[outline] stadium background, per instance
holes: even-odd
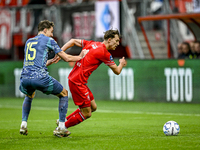
[[[42,4],[30,5],[28,0],[11,0],[9,1],[1,1],[0,6],[0,61],[0,97],[23,97],[23,94],[18,90],[20,73],[23,64],[24,46],[25,42],[29,37],[33,37],[37,32],[34,23],[37,19],[33,17],[36,10],[41,10],[41,14],[39,20],[47,19],[55,22],[54,38],[58,43],[61,46],[71,38],[83,38],[89,40],[101,41],[105,30],[111,28],[118,28],[122,35],[120,45],[115,51],[111,52],[117,64],[120,57],[125,56],[128,60],[128,64],[120,76],[116,76],[110,72],[108,68],[104,65],[97,69],[91,77],[88,84],[97,100],[115,100],[138,101],[175,102],[199,103],[199,67],[199,60],[177,60],[177,50],[173,47],[178,43],[171,43],[170,56],[167,55],[166,22],[150,21],[144,22],[144,26],[156,58],[152,59],[136,17],[152,15],[176,13],[193,13],[198,9],[198,5],[194,7],[196,1],[188,0],[179,1],[175,0],[165,1],[140,0],[104,1],[46,1],[46,5]],[[73,65],[63,62],[59,63],[48,67],[51,76],[59,80],[68,90],[67,79],[67,75]],[[191,41],[196,39],[184,25],[177,21],[180,36],[178,40],[187,41]],[[80,50],[77,46],[72,49],[69,49],[66,53],[77,54]],[[54,98],[51,96],[47,96],[37,92],[37,98]]]
[[[181,60],[177,59],[177,44],[184,41],[195,41],[194,35],[182,21],[175,19],[168,21],[143,21],[142,23],[154,55],[154,57],[152,57],[138,21],[139,17],[143,17],[159,15],[176,15],[199,14],[200,0],[110,0],[111,2],[104,0],[46,0],[46,4],[27,5],[30,0],[0,0],[0,125],[0,149],[19,150],[23,149],[34,150],[49,150],[66,149],[75,150],[79,149],[106,150],[113,150],[117,149],[124,150],[158,150],[162,149],[181,150],[195,150],[200,149],[200,130],[199,75],[199,59],[189,59]],[[23,64],[24,44],[27,39],[34,36],[37,32],[34,24],[36,19],[42,20],[47,19],[55,22],[55,28],[54,37],[57,42],[61,46],[71,38],[83,38],[89,40],[101,41],[103,33],[107,28],[119,28],[122,35],[120,43],[116,50],[111,52],[117,65],[120,57],[125,56],[128,62],[128,64],[119,76],[114,75],[110,69],[103,64],[91,75],[88,84],[94,94],[98,108],[91,118],[69,129],[72,134],[67,138],[56,138],[52,133],[56,126],[55,121],[58,117],[58,98],[54,96],[48,96],[37,91],[33,101],[31,111],[28,122],[28,136],[19,135],[19,130],[21,122],[22,106],[24,95],[18,90],[20,74]],[[74,64],[61,61],[48,67],[50,74],[59,81],[68,89],[67,77]],[[180,133],[176,136],[166,136],[163,132],[163,125],[170,120],[175,120],[180,126]],[[68,115],[78,108],[74,105],[69,92],[69,102]],[[195,35],[199,33],[198,17],[188,20],[196,25]],[[67,53],[76,54],[81,50],[77,47],[67,50]],[[37,0],[32,0],[32,3],[38,3]],[[38,0],[40,4],[45,2],[41,0]],[[52,52],[48,57],[53,57]],[[170,26],[170,32],[166,28]],[[168,37],[168,33],[170,33],[170,40]],[[101,12],[97,15],[97,11]]]

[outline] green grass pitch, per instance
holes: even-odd
[[[195,150],[200,149],[200,104],[178,103],[154,103],[140,102],[118,101],[96,101],[98,107],[96,112],[92,114],[91,118],[74,127],[69,128],[72,134],[67,138],[60,138],[53,136],[53,131],[56,126],[55,122],[58,117],[58,99],[42,99],[36,98],[33,100],[32,107],[28,122],[28,136],[20,135],[19,130],[21,122],[21,114],[23,99],[15,98],[0,98],[0,149],[7,150],[20,150],[24,149],[29,150],[80,150],[84,149],[91,150],[165,150],[189,150],[193,149]],[[175,120],[180,126],[180,132],[178,136],[165,136],[162,130],[164,123],[170,120]],[[70,99],[68,114],[75,110],[77,108]]]

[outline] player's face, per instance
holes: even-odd
[[[51,28],[46,30],[46,36],[51,37],[53,37],[53,27],[51,27]]]
[[[187,45],[185,44],[182,45],[182,50],[184,54],[188,53],[189,49]]]
[[[116,48],[119,44],[119,36],[118,35],[114,35],[116,36],[112,39],[110,39],[109,46],[109,50],[115,50]]]

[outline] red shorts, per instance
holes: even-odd
[[[75,105],[79,106],[79,108],[91,107],[91,101],[94,100],[94,97],[92,93],[88,87],[88,86],[83,84],[79,85],[76,84],[69,80],[68,81],[69,86],[72,96],[73,100],[75,104]]]

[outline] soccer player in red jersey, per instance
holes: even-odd
[[[83,48],[84,49],[88,50],[88,52],[85,56],[85,57],[78,61],[76,63],[73,69],[69,75],[68,77],[69,81],[69,86],[72,96],[75,105],[79,106],[79,108],[73,112],[73,113],[66,117],[67,122],[66,120],[65,124],[66,128],[76,125],[87,119],[91,117],[91,113],[95,111],[97,108],[92,92],[90,90],[87,85],[87,81],[92,72],[98,68],[98,67],[102,62],[112,69],[113,72],[118,75],[121,73],[122,69],[126,64],[126,61],[124,57],[120,59],[119,60],[119,65],[117,66],[113,60],[112,55],[107,51],[110,50],[115,50],[116,48],[119,44],[119,31],[117,30],[109,30],[105,32],[105,33],[103,42],[99,42],[89,41],[78,39],[72,39],[66,43],[63,47],[65,50],[75,45]]]

